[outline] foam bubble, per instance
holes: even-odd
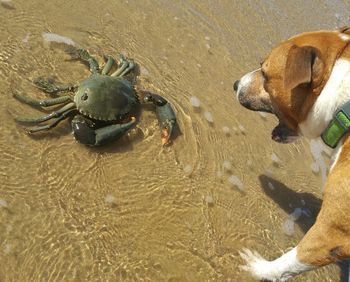
[[[283,231],[286,235],[291,236],[293,236],[295,232],[295,223],[292,219],[288,218],[284,221],[284,222],[282,226]]]
[[[26,35],[22,40],[23,43],[28,43],[30,35],[30,33],[27,33]]]
[[[193,169],[192,165],[186,165],[183,169],[183,170],[186,176],[187,175],[188,176],[192,173]]]
[[[303,215],[308,216],[306,217],[311,217],[311,211],[306,208],[295,208],[293,212],[290,215],[289,213],[289,218],[294,221],[296,221]]]
[[[114,195],[110,194],[109,194],[107,195],[106,195],[105,199],[105,203],[112,205],[116,204],[116,199]]]
[[[274,175],[273,171],[271,169],[267,169],[264,174],[269,177],[272,178]]]
[[[204,116],[206,120],[210,123],[213,123],[214,120],[213,119],[212,113],[207,111],[205,113],[204,111]]]
[[[9,254],[11,252],[12,248],[13,247],[9,244],[5,244],[4,247],[4,252],[5,254]]]
[[[262,119],[266,120],[268,114],[265,112],[259,112],[259,116],[260,115]]]
[[[281,161],[279,157],[274,153],[272,153],[271,158],[272,162],[276,165],[280,165],[281,163]]]
[[[6,200],[2,199],[0,199],[0,207],[8,207],[8,204]]]
[[[231,171],[232,170],[232,166],[230,161],[226,160],[223,162],[223,167],[225,171]]]
[[[228,181],[232,186],[237,188],[242,191],[244,190],[244,188],[243,184],[240,179],[236,176],[235,175],[231,175],[228,179]]]
[[[270,182],[268,182],[268,186],[270,190],[275,190],[275,189],[274,185]]]
[[[63,43],[69,45],[75,46],[76,44],[73,40],[67,37],[53,33],[48,33],[44,32],[43,34],[42,32],[42,36],[45,42],[52,42]]]
[[[148,76],[150,73],[145,67],[141,66],[140,69],[141,75],[143,75]]]
[[[253,169],[253,161],[249,159],[248,159],[246,163],[246,164],[249,169]]]
[[[208,205],[213,205],[214,204],[214,200],[212,196],[211,195],[207,195],[207,197],[206,195],[204,199],[205,201]]]
[[[318,163],[317,162],[313,162],[310,167],[312,171],[314,174],[318,174],[320,170],[320,167]]]
[[[4,8],[11,9],[9,10],[15,9],[15,8],[11,0],[1,0],[0,2],[1,6],[3,6]]]
[[[238,127],[242,134],[245,134],[246,133],[246,129],[245,128],[242,124],[239,124]]]
[[[230,133],[230,128],[227,126],[223,126],[222,129],[225,135],[229,135]]]
[[[190,98],[190,102],[193,107],[198,108],[200,107],[200,102],[199,98],[195,96],[191,96]]]
[[[290,215],[289,213],[289,218],[294,221],[297,221],[303,213],[303,210],[300,208],[295,208],[293,212]]]
[[[326,163],[322,154],[323,150],[323,146],[320,140],[315,139],[310,141],[310,149],[312,154],[315,161],[318,165],[321,173],[323,183],[325,183],[327,178],[327,167]]]

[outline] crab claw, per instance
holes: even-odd
[[[170,139],[172,135],[173,129],[175,125],[175,122],[172,122],[168,120],[167,120],[161,124],[161,141],[163,146],[167,145],[171,143],[171,139]]]
[[[176,125],[176,116],[170,104],[162,97],[156,94],[147,93],[144,98],[145,103],[146,102],[152,102],[156,107],[156,115],[160,125],[161,132],[161,136],[162,146],[167,145],[171,143],[171,139],[174,129]]]
[[[96,128],[93,122],[89,119],[81,115],[76,115],[71,122],[74,136],[77,141],[83,144],[91,146],[98,146],[118,139],[124,135],[134,124],[136,121],[135,117],[132,117],[130,121],[126,123],[120,124],[111,124],[103,126]]]

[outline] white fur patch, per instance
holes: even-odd
[[[299,261],[297,257],[297,247],[294,248],[277,259],[273,261],[268,261],[261,257],[257,252],[253,252],[247,249],[244,249],[243,252],[240,252],[241,257],[245,260],[246,264],[240,268],[246,271],[250,272],[255,278],[262,280],[277,281],[281,282],[286,281],[292,277],[300,273],[311,270],[316,267],[309,265],[307,265]]]
[[[241,90],[247,87],[249,87],[250,83],[251,83],[252,79],[254,73],[260,70],[260,68],[246,74],[240,79],[237,91],[236,92],[236,96],[238,100],[239,95]]]
[[[350,61],[345,59],[338,59],[335,64],[329,79],[307,116],[306,120],[299,124],[301,134],[306,137],[312,139],[319,137],[328,125],[337,109],[348,101],[350,100]]]
[[[342,33],[338,35],[340,36],[340,38],[345,41],[349,41],[350,40],[350,36],[346,34]]]

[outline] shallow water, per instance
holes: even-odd
[[[235,101],[232,90],[233,81],[257,66],[273,45],[299,32],[322,29],[331,29],[348,23],[350,7],[347,1],[232,1],[228,0],[154,1],[70,1],[14,0],[0,3],[0,122],[0,281],[254,281],[237,267],[243,263],[237,252],[244,247],[255,249],[270,260],[296,245],[313,221],[319,209],[322,186],[322,172],[317,172],[308,142],[300,141],[291,145],[273,144],[269,135],[276,122],[274,118],[247,111]],[[144,107],[137,127],[121,140],[102,148],[92,149],[76,143],[70,133],[70,125],[67,120],[49,132],[32,137],[25,134],[23,127],[13,121],[12,116],[19,114],[33,116],[44,113],[15,101],[11,94],[16,90],[34,98],[44,98],[45,94],[34,87],[31,81],[38,76],[50,76],[61,82],[78,82],[90,74],[83,64],[67,60],[62,45],[45,42],[42,35],[48,31],[69,38],[79,45],[86,48],[103,63],[102,55],[123,53],[132,58],[141,66],[137,87],[161,94],[172,103],[177,115],[181,132],[170,147],[162,148],[157,120],[150,108]],[[339,266],[332,265],[298,277],[293,281],[339,281]],[[292,230],[289,216],[296,208],[305,209]],[[200,108],[192,107],[192,96],[199,98]]]

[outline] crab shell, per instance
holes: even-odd
[[[79,112],[84,115],[96,120],[107,121],[111,121],[120,119],[124,115],[130,112],[130,111],[135,105],[139,103],[137,96],[130,82],[122,78],[96,74],[81,82],[74,97],[74,101]]]

